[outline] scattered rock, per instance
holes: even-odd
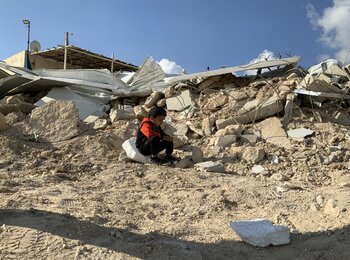
[[[255,164],[263,160],[265,156],[265,152],[263,148],[253,147],[248,147],[246,148],[245,148],[243,153],[242,156],[243,159],[248,162],[251,163]]]
[[[200,148],[196,146],[192,146],[192,160],[194,163],[198,163],[203,162],[204,158],[203,152]]]
[[[207,161],[206,162],[196,163],[194,166],[197,171],[204,172],[213,172],[224,173],[225,171],[224,165],[221,162]]]
[[[187,158],[183,158],[185,159],[182,159],[178,162],[176,163],[175,167],[178,168],[184,169],[188,168],[192,168],[194,164],[194,163],[191,159]]]
[[[224,136],[214,137],[213,145],[214,144],[216,146],[226,147],[236,142],[237,138],[237,136],[235,135],[228,135]]]

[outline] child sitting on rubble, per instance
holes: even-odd
[[[165,134],[160,127],[164,120],[167,114],[163,108],[159,107],[154,107],[149,111],[148,118],[143,119],[137,133],[136,146],[140,153],[144,155],[151,155],[151,163],[156,164],[170,163],[174,163],[178,160],[172,155],[173,151],[173,137]],[[157,155],[164,150],[166,155],[164,159],[162,159]]]

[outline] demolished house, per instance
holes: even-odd
[[[154,106],[165,107],[169,113],[164,128],[165,133],[175,136],[175,147],[182,147],[186,152],[186,144],[190,144],[192,153],[178,163],[178,167],[185,168],[192,167],[196,163],[197,170],[222,172],[228,170],[219,158],[226,154],[235,154],[235,158],[255,165],[268,157],[267,152],[256,144],[262,142],[285,149],[292,149],[294,140],[302,140],[313,133],[305,127],[295,134],[289,130],[298,129],[299,121],[325,123],[329,122],[345,126],[350,126],[349,103],[349,66],[344,67],[336,60],[329,60],[305,70],[298,67],[299,57],[271,60],[191,74],[167,75],[158,63],[149,57],[138,69],[133,65],[118,61],[111,72],[108,68],[114,60],[88,52],[70,45],[69,51],[71,58],[70,69],[65,70],[57,68],[42,68],[37,64],[43,64],[42,59],[52,59],[51,64],[62,65],[64,48],[58,48],[31,54],[31,60],[35,66],[30,70],[0,62],[0,95],[2,99],[0,111],[5,117],[16,114],[16,120],[8,120],[7,125],[19,123],[39,108],[54,101],[74,102],[80,121],[94,125],[99,120],[105,120],[104,126],[120,120],[140,120],[147,115],[148,110]],[[256,70],[256,75],[236,76],[235,73]],[[262,167],[255,167],[254,173],[270,174]],[[239,154],[234,148],[242,144],[244,148]],[[205,158],[213,158],[204,162],[203,153]]]

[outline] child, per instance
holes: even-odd
[[[154,107],[149,111],[148,118],[143,119],[141,123],[140,127],[137,133],[136,146],[142,155],[151,155],[151,163],[156,164],[160,164],[168,162],[172,163],[176,163],[176,158],[172,156],[173,150],[173,137],[165,134],[160,127],[164,120],[166,116],[166,111],[162,108],[158,107]],[[158,157],[158,153],[163,150],[165,151],[166,156],[164,160]]]

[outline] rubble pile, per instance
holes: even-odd
[[[181,168],[194,168],[200,171],[226,172],[265,178],[269,177],[281,183],[291,180],[323,182],[330,178],[327,174],[330,169],[347,169],[346,163],[350,158],[350,153],[346,148],[350,143],[348,128],[350,124],[349,105],[349,93],[350,82],[349,66],[342,67],[338,61],[328,60],[307,70],[296,67],[300,57],[291,58],[233,67],[192,74],[186,74],[168,77],[157,63],[148,58],[137,73],[116,73],[112,74],[105,70],[37,70],[31,71],[0,63],[0,68],[3,72],[0,81],[0,93],[2,97],[0,104],[0,129],[7,133],[20,133],[38,142],[60,142],[79,136],[87,130],[97,132],[102,145],[93,147],[86,141],[87,149],[99,151],[101,157],[109,149],[121,152],[121,143],[134,135],[140,121],[153,106],[163,107],[169,112],[162,129],[168,134],[173,136],[177,155],[183,159],[175,166]],[[259,70],[255,76],[235,76],[236,71]],[[101,133],[105,133],[109,137],[101,137]],[[266,67],[269,71],[260,73]]]

